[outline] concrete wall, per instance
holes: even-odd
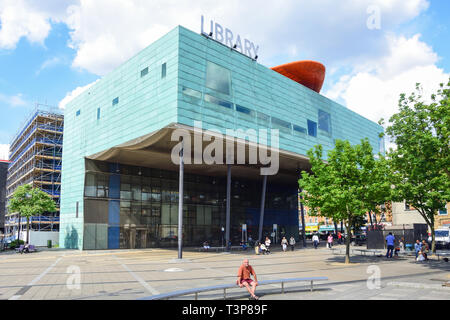
[[[392,203],[392,209],[393,225],[413,224],[416,223],[426,223],[422,216],[420,214],[417,210],[405,210],[405,202],[396,202]]]
[[[30,239],[29,243],[35,246],[40,247],[47,247],[47,242],[48,240],[52,240],[52,246],[59,245],[59,232],[51,231],[46,232],[44,231],[34,231],[30,230],[29,233]],[[24,241],[26,241],[26,231],[21,231],[20,239]]]

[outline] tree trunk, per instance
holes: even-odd
[[[435,234],[434,219],[434,215],[433,215],[430,220],[431,220],[430,228],[431,230],[432,241],[431,250],[433,254],[433,256],[436,252]]]
[[[26,239],[26,243],[29,244],[29,217],[27,217],[26,233],[27,233]]]
[[[338,229],[337,222],[334,222],[335,232],[337,236],[338,233]]]
[[[369,215],[370,223],[372,229],[373,231],[373,226],[372,213],[370,210],[368,214]]]
[[[351,237],[350,222],[348,219],[346,225],[347,232],[345,240],[346,242],[346,249],[345,264],[349,264],[350,262],[350,249]]]
[[[17,243],[20,244],[20,235],[21,221],[21,217],[19,213],[18,218],[18,230]]]

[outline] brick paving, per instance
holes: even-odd
[[[227,253],[184,251],[182,261],[177,260],[177,250],[171,249],[118,250],[104,251],[46,250],[29,254],[0,254],[0,299],[35,300],[73,299],[77,300],[116,299],[135,299],[182,289],[232,283],[236,281],[236,272],[243,259],[248,257],[260,280],[265,280],[296,277],[327,276],[329,281],[317,284],[313,293],[309,292],[309,284],[293,283],[285,285],[286,294],[280,294],[280,285],[258,286],[257,291],[262,300],[298,300],[321,299],[329,300],[378,299],[394,300],[401,299],[450,299],[450,287],[442,288],[442,283],[450,280],[450,263],[442,261],[432,260],[428,262],[417,263],[410,257],[389,260],[383,257],[352,256],[352,265],[343,265],[344,255],[333,255],[329,249],[298,249],[293,252],[282,252],[275,247],[271,255],[255,255],[253,251]],[[379,288],[368,289],[367,280],[373,274],[367,271],[369,266],[377,266],[381,276]],[[230,299],[247,299],[246,289],[235,288],[226,293]],[[222,292],[210,292],[201,294],[198,299],[221,299]],[[192,299],[194,296],[185,296],[180,299]]]

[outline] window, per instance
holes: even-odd
[[[319,129],[320,129],[329,133],[331,133],[331,119],[330,114],[326,112],[319,109],[318,113],[319,125]]]
[[[317,136],[317,123],[313,121],[309,120],[307,120],[308,131],[308,135],[315,137]]]
[[[166,72],[167,66],[166,68],[166,63],[164,63],[162,64],[161,73],[161,77],[162,79],[166,77]]]
[[[305,128],[295,125],[293,125],[294,132],[295,131],[301,133],[306,134],[307,132]]]
[[[141,77],[143,77],[148,74],[148,67],[147,67],[142,70],[141,71]]]
[[[439,209],[439,215],[446,215],[448,214],[446,206],[442,207],[444,208]]]
[[[252,116],[254,116],[254,111],[245,107],[241,106],[236,104],[236,111]]]
[[[79,109],[76,113],[76,116],[79,116],[81,112]]]
[[[201,99],[202,95],[202,93],[196,90],[195,90],[185,87],[182,88],[182,93],[185,95],[193,97],[199,99]]]
[[[229,70],[225,68],[214,63],[207,61],[206,80],[206,86],[209,88],[224,94],[230,95],[231,79],[231,75]]]
[[[112,100],[112,104],[113,106],[118,104],[119,102],[119,97],[116,97],[116,98]]]
[[[100,108],[98,108],[97,111],[97,120],[101,119],[100,118]]]
[[[215,97],[207,94],[205,94],[205,101],[211,103],[225,107],[231,109],[233,109],[233,104],[229,102]]]
[[[386,153],[385,152],[385,150],[384,137],[380,137],[379,140],[379,152],[382,154]]]
[[[409,204],[407,203],[405,203],[405,210],[411,210],[411,208]]]
[[[264,125],[269,126],[270,118],[269,116],[261,112],[258,112],[257,114],[258,124],[260,125]]]
[[[272,125],[280,129],[286,129],[290,130],[291,128],[291,127],[290,123],[283,120],[279,119],[275,117],[272,117]]]

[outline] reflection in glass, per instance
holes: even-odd
[[[230,95],[231,79],[231,75],[229,70],[225,68],[214,63],[207,61],[206,80],[206,86],[209,88],[224,94]]]

